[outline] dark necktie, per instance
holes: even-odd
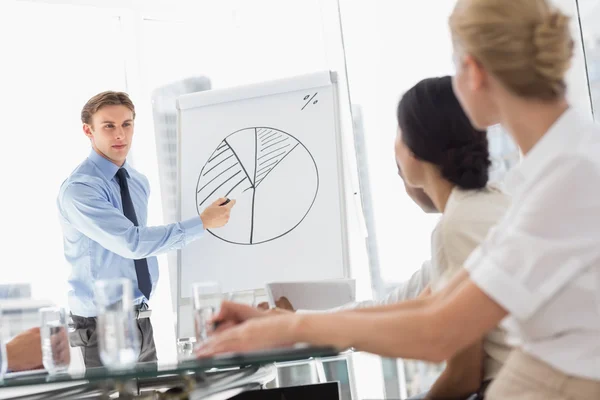
[[[138,226],[138,222],[128,186],[127,180],[128,174],[125,168],[120,168],[116,173],[119,183],[121,194],[124,215],[136,226]],[[147,299],[149,299],[152,288],[148,266],[146,258],[134,260],[139,289]]]

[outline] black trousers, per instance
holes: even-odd
[[[72,347],[80,347],[86,368],[100,367],[103,366],[99,354],[96,326],[97,317],[84,317],[71,315],[75,330],[69,334],[70,343]],[[139,353],[138,362],[148,362],[157,361],[157,356],[156,349],[153,337],[153,330],[150,318],[143,318],[135,320],[138,330],[138,338],[141,349]]]

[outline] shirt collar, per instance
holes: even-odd
[[[446,203],[446,205],[443,213],[442,214],[446,213],[447,210],[451,209],[454,205],[455,201],[456,202],[463,192],[463,191],[456,186],[454,186],[451,191]]]
[[[511,195],[515,195],[524,184],[535,179],[546,167],[549,162],[565,149],[569,147],[569,143],[574,139],[572,135],[582,131],[577,127],[581,125],[581,118],[574,109],[570,108],[565,111],[533,147],[527,154],[521,157],[520,163],[507,174],[504,183],[504,187]]]
[[[113,179],[120,168],[115,164],[102,156],[93,149],[88,157],[98,168],[106,179],[111,180]],[[130,168],[126,160],[122,168],[126,169],[128,177],[130,175]]]

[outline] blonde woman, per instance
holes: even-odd
[[[323,315],[285,315],[269,318],[255,318],[217,335],[199,355],[279,346],[297,342],[357,349],[388,356],[439,361],[449,358],[472,345],[501,322],[518,345],[486,393],[486,398],[493,400],[507,399],[540,400],[569,399],[596,400],[600,398],[600,206],[598,191],[600,184],[600,128],[579,115],[566,101],[564,77],[572,59],[572,44],[567,17],[544,0],[459,0],[450,19],[457,73],[454,79],[455,92],[473,124],[480,128],[500,123],[508,130],[524,155],[522,162],[507,179],[506,187],[512,195],[512,203],[505,217],[464,264],[465,269],[457,274],[446,287],[436,294],[389,306]]]

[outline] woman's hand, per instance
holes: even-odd
[[[278,308],[270,309],[263,309],[255,308],[242,304],[226,301],[221,304],[220,313],[211,321],[216,324],[217,328],[213,332],[215,334],[231,328],[250,319],[284,315],[292,314],[292,312],[287,310]]]
[[[268,315],[266,311],[260,310],[250,306],[238,303],[226,301],[222,301],[219,313],[213,318],[212,323],[217,326],[213,333],[214,334],[227,330],[250,319],[259,318],[264,317]]]
[[[229,329],[219,329],[217,333],[208,339],[200,348],[196,353],[199,358],[212,356],[220,353],[239,352],[243,352],[289,346],[295,343],[294,333],[296,332],[301,316],[291,313],[284,315],[273,316],[269,318],[253,318],[235,326],[229,326]],[[230,319],[231,322],[237,319]]]
[[[430,296],[432,293],[431,286],[429,285],[427,285],[421,292],[417,297],[418,298],[424,298]]]

